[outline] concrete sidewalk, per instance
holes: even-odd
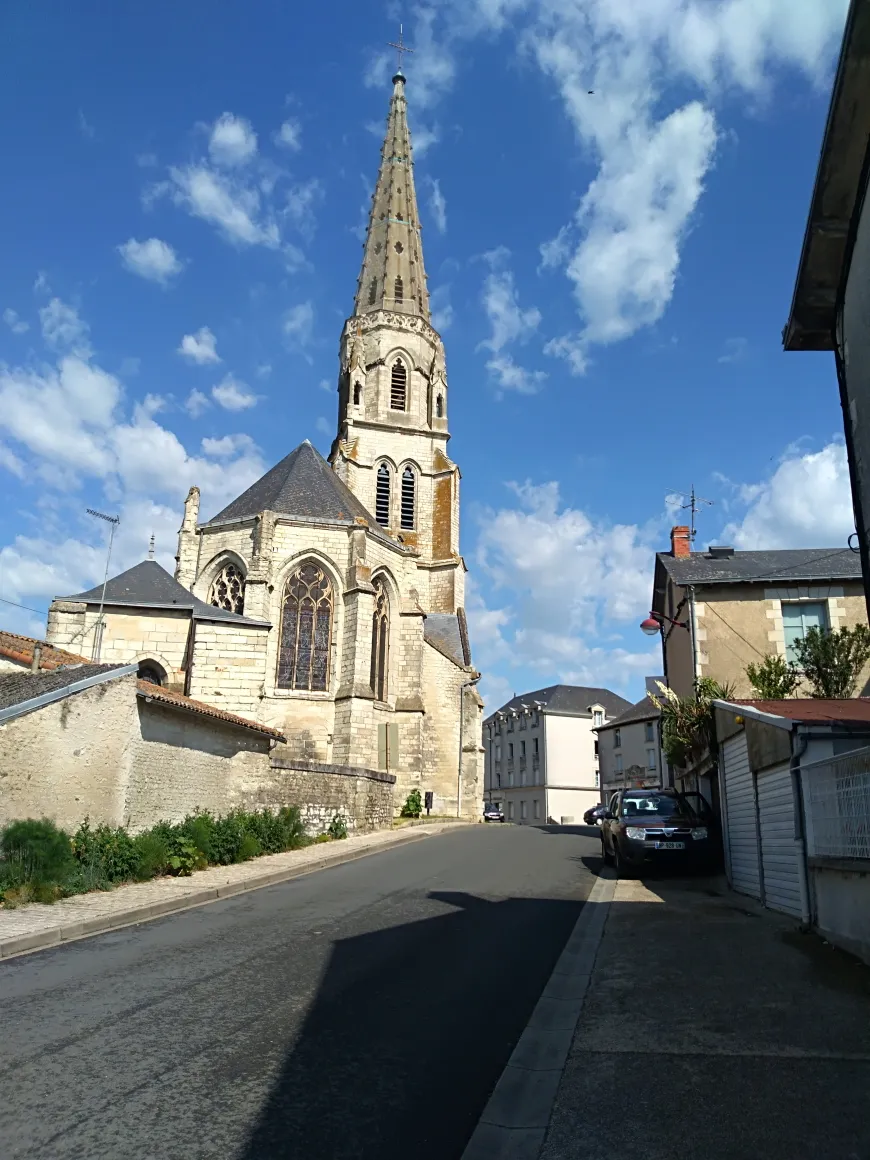
[[[870,968],[712,880],[661,880],[618,882],[576,1032],[558,1090],[541,1157],[545,1160],[746,1160],[868,1160],[870,1156]]]
[[[337,865],[412,841],[418,841],[468,823],[457,821],[375,832],[279,854],[268,855],[235,865],[211,867],[187,877],[165,877],[141,883],[123,885],[111,890],[73,896],[50,905],[29,904],[13,909],[0,908],[0,959],[40,949],[145,921],[257,888],[276,884],[307,873]]]

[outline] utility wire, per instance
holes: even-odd
[[[35,609],[4,598],[0,598],[0,602],[19,608],[33,612],[43,617],[47,617],[47,612]]]

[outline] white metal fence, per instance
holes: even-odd
[[[865,748],[822,761],[800,766],[807,835],[807,852],[810,856],[870,859],[870,748]]]

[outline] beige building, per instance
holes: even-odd
[[[602,800],[606,801],[611,793],[626,787],[660,787],[668,784],[668,771],[661,751],[661,710],[646,695],[642,700],[597,729],[599,761],[599,774]],[[654,694],[658,691],[655,682],[658,678],[647,678],[647,688]]]
[[[500,805],[506,820],[522,824],[581,824],[583,813],[601,799],[596,729],[631,707],[629,702],[606,689],[557,685],[512,698],[484,722],[483,735],[485,758],[485,798]]]
[[[141,676],[282,731],[298,759],[391,772],[397,777],[396,804],[412,790],[433,791],[435,812],[478,814],[481,805],[480,710],[464,608],[465,563],[459,551],[459,468],[448,456],[448,389],[443,342],[431,324],[406,111],[404,76],[396,74],[352,317],[342,329],[338,383],[338,429],[327,463],[307,440],[210,520],[199,522],[200,490],[192,486],[184,509],[174,578],[148,560],[101,587],[55,600],[50,610],[48,639],[105,661],[138,663]]]
[[[753,695],[745,668],[771,654],[794,660],[793,643],[814,625],[833,630],[868,623],[859,556],[848,549],[799,549],[760,551],[737,551],[729,547],[711,547],[705,552],[692,552],[689,528],[676,526],[672,531],[672,552],[656,554],[652,616],[660,622],[666,683],[681,696],[691,696],[696,678],[708,677],[733,686],[735,698]],[[870,665],[860,687],[870,678]]]

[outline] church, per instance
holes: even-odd
[[[138,663],[140,678],[275,728],[287,738],[288,755],[313,764],[384,771],[396,776],[396,807],[415,789],[432,792],[434,812],[475,816],[482,805],[480,700],[464,608],[465,563],[459,551],[460,473],[447,451],[449,397],[443,341],[432,325],[415,190],[404,75],[396,73],[352,316],[344,325],[340,341],[337,433],[326,461],[307,439],[210,520],[199,522],[200,490],[191,485],[180,528],[174,578],[151,558],[87,591],[53,600],[49,614],[48,641],[106,662]]]

